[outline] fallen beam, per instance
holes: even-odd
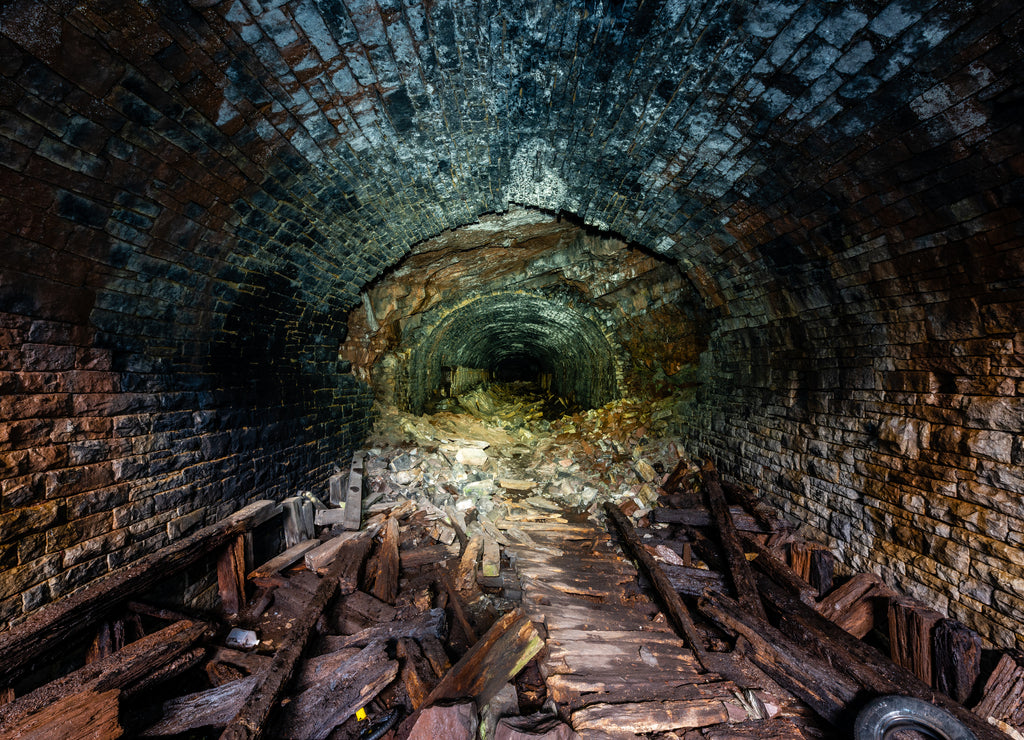
[[[158,672],[166,678],[171,677],[162,669],[176,663],[208,629],[209,625],[201,622],[184,621],[176,623],[127,645],[123,649],[74,671],[0,707],[0,737],[19,737],[19,728],[51,704],[68,701],[74,703],[69,697],[85,693],[105,694],[115,690],[118,694],[134,689],[141,681],[151,685],[150,676]]]
[[[972,730],[979,740],[1007,740],[1004,736],[973,713],[950,698],[933,689],[908,670],[897,665],[877,650],[819,614],[810,606],[800,601],[766,578],[761,578],[758,582],[762,595],[771,608],[782,616],[779,629],[791,639],[800,643],[831,664],[842,668],[845,673],[865,687],[870,695],[898,694],[912,696],[945,709]]]
[[[237,714],[221,735],[222,740],[241,740],[261,737],[268,717],[279,701],[301,658],[303,652],[313,633],[316,624],[327,605],[339,589],[339,576],[347,564],[345,558],[337,558],[329,567],[312,597],[275,654],[272,662]]]
[[[838,727],[852,722],[861,707],[869,697],[861,684],[760,618],[743,609],[735,600],[708,591],[698,604],[704,614],[728,631],[745,639],[747,644],[744,655],[779,684],[801,699],[823,718]]]
[[[265,522],[280,512],[280,506],[270,501],[257,501],[222,520],[92,582],[89,586],[68,597],[44,606],[27,621],[0,635],[0,673],[10,683],[25,672],[29,663],[43,654],[66,644],[68,640],[102,619],[121,606],[129,597],[143,592],[207,556],[236,536]]]
[[[659,595],[670,617],[702,667],[707,670],[707,656],[703,641],[698,634],[688,609],[657,561],[653,558],[636,536],[632,523],[615,505],[606,502],[605,509],[609,517],[622,536],[623,540],[634,559],[641,564]]]
[[[722,546],[729,570],[740,604],[752,614],[762,619],[767,619],[759,596],[754,577],[725,499],[719,480],[717,472],[709,461],[701,471],[712,517],[717,525]]]
[[[539,652],[544,643],[529,617],[517,609],[502,616],[442,679],[424,701],[424,706],[450,699],[473,698],[479,706],[483,706]]]

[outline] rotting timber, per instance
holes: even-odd
[[[889,693],[915,696],[951,712],[979,738],[1005,738],[997,728],[1020,728],[1022,660],[1008,652],[988,677],[976,665],[977,642],[958,625],[885,587],[868,573],[837,578],[829,551],[801,539],[751,492],[687,461],[676,442],[657,440],[659,405],[623,402],[529,431],[454,413],[418,418],[386,410],[374,438],[319,497],[306,492],[279,505],[261,501],[113,575],[0,637],[0,657],[10,681],[75,634],[93,635],[85,666],[39,686],[22,690],[0,707],[0,738],[59,731],[90,737],[148,736],[354,738],[372,727],[384,737],[428,737],[440,725],[471,738],[481,722],[483,737],[558,737],[813,738],[845,732],[868,699]],[[214,576],[221,609],[200,613],[145,605],[145,594],[162,574],[206,562]],[[252,539],[258,528],[280,529],[283,551],[254,564]],[[228,646],[231,627],[253,630],[256,646]],[[971,712],[937,687],[977,705]],[[878,651],[882,633],[891,655]]]

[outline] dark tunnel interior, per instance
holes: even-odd
[[[582,412],[625,399],[673,398],[665,425],[695,459],[712,458],[725,477],[747,481],[792,524],[829,549],[849,572],[868,570],[977,631],[989,645],[1021,648],[1024,629],[1024,51],[1024,11],[1016,0],[889,0],[849,3],[806,1],[207,0],[134,2],[7,0],[0,12],[0,618],[8,625],[254,501],[327,491],[329,477],[368,439],[376,404],[416,416],[483,382],[528,382]]]

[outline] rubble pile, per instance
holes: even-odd
[[[643,515],[657,499],[657,487],[683,456],[682,444],[666,435],[676,397],[653,400],[624,398],[598,408],[549,419],[545,408],[562,405],[541,393],[531,397],[504,384],[492,383],[458,396],[440,407],[446,409],[429,416],[414,416],[392,407],[377,406],[375,428],[366,450],[373,493],[383,496],[427,497],[436,506],[460,504],[487,515],[493,511],[506,512],[520,504],[548,506],[601,516],[600,507],[606,501],[624,504]]]

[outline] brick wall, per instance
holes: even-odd
[[[851,566],[882,570],[1003,644],[1024,624],[1021,557],[1021,224],[1021,12],[1012,0],[976,2],[605,2],[539,3],[438,0],[243,0],[119,3],[13,0],[0,7],[0,325],[3,396],[0,420],[3,613],[8,619],[85,581],[236,501],[319,479],[329,461],[360,436],[366,397],[335,365],[345,315],[362,289],[418,241],[514,204],[565,212],[676,260],[716,317],[700,400],[683,419],[699,446],[833,540]]]

